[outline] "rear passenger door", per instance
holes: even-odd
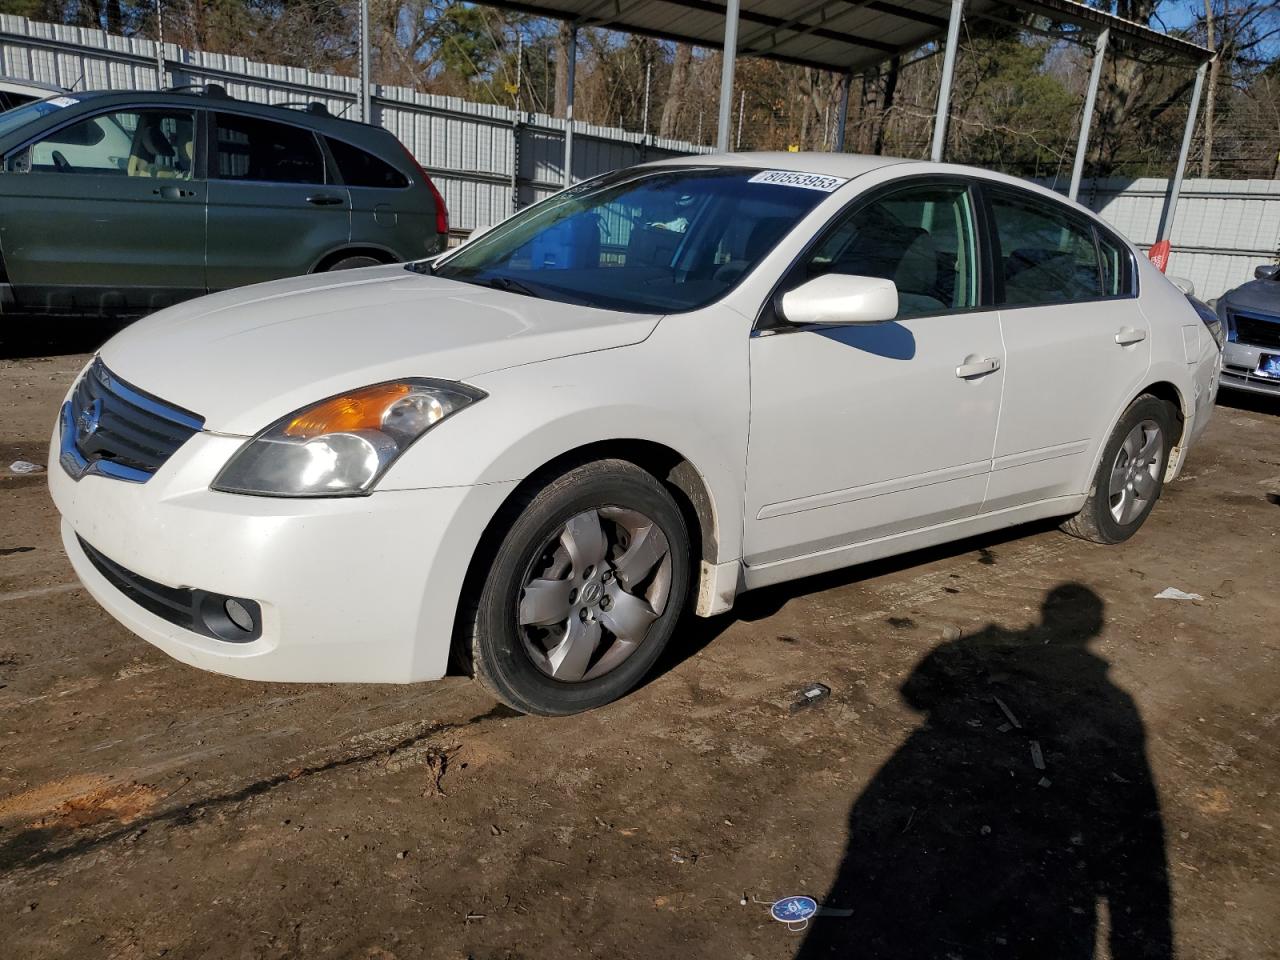
[[[412,189],[407,175],[379,157],[362,148],[333,137],[325,137],[325,142],[343,183],[347,187],[351,205],[351,239],[353,244],[382,248],[399,261],[420,258],[435,252],[437,247],[434,210],[423,207],[422,200],[426,191]]]
[[[984,185],[991,234],[988,246],[994,258],[997,302],[1007,357],[1002,408],[991,481],[984,510],[991,511],[1025,503],[1085,493],[1094,459],[1116,416],[1140,386],[1151,361],[1147,324],[1137,305],[1135,268],[1127,246],[1066,204],[1015,187]]]
[[[324,255],[346,244],[350,233],[350,206],[347,188],[330,180],[318,136],[308,128],[255,116],[210,110],[210,129],[207,278],[211,291],[310,272]]]

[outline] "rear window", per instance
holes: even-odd
[[[37,119],[59,111],[69,105],[73,105],[74,101],[66,97],[58,97],[56,102],[50,99],[40,100],[18,106],[0,114],[0,136],[3,136]]]
[[[403,173],[367,151],[333,138],[326,138],[326,142],[345,184],[349,186],[387,188],[404,188],[409,186],[409,180]]]
[[[324,161],[315,135],[309,130],[256,117],[218,113],[215,117],[216,158],[213,175],[216,179],[288,183],[321,184],[325,182]]]

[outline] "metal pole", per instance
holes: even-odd
[[[1095,54],[1085,101],[1068,195],[1071,200],[1077,199],[1087,153],[1092,119],[1106,50],[1109,39],[1109,28],[1105,28],[1098,36],[1095,45]]]
[[[740,94],[740,103],[737,130],[734,150],[741,150],[741,145],[745,108],[745,89]]]
[[[1171,183],[1162,213],[1156,241],[1169,239],[1172,229],[1197,116],[1203,85],[1209,64],[1206,60],[1197,70],[1189,111],[1174,178]]]
[[[161,5],[161,0],[155,0],[155,5],[157,37],[155,50],[156,54],[157,89],[163,90],[167,86],[165,65],[163,23]]]
[[[725,22],[723,56],[719,110],[716,147],[719,152],[730,152],[733,81],[735,72],[740,0],[727,0]]]
[[[847,117],[852,79],[852,74],[847,72],[843,75],[839,110],[836,123],[835,139],[834,148],[835,152],[844,152],[845,143]]]
[[[360,57],[360,110],[361,120],[366,123],[371,123],[370,80],[370,66],[369,7],[368,0],[360,0],[359,9]]]
[[[573,182],[572,168],[575,85],[577,42],[577,26],[571,28],[568,47],[568,59],[566,87],[566,115],[564,147],[564,186],[569,187]]]
[[[651,73],[652,63],[650,62],[646,67],[646,74],[643,107],[642,134],[647,137],[649,130],[650,87],[651,81]]]
[[[942,160],[945,148],[950,98],[961,23],[963,15],[963,0],[952,0],[949,24],[944,57],[943,69],[939,91],[931,147],[931,160],[938,162]]]

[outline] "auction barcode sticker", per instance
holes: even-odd
[[[63,108],[75,105],[79,102],[75,99],[70,97],[60,96],[48,98],[48,103]]]
[[[834,191],[848,182],[848,178],[781,170],[771,170],[758,173],[750,178],[749,183],[764,183],[816,190],[829,193]]]

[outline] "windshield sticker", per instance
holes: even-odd
[[[75,105],[79,102],[73,98],[62,96],[48,98],[47,102],[58,107],[67,107]]]
[[[770,170],[761,172],[751,177],[748,182],[757,183],[764,183],[808,189],[831,193],[848,182],[848,178],[781,170]]]

